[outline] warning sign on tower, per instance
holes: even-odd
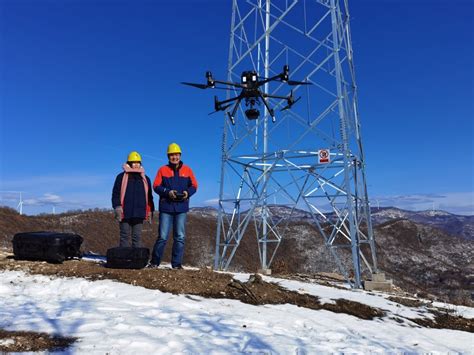
[[[321,164],[329,163],[330,161],[330,153],[329,149],[322,149],[318,151],[318,162]]]

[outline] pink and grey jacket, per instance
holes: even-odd
[[[112,192],[112,206],[114,209],[119,206],[122,206],[124,219],[147,219],[155,209],[154,204],[150,178],[145,175],[143,168],[137,169],[131,169],[128,165],[124,165],[124,172],[117,175]]]

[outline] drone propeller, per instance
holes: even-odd
[[[282,73],[281,75],[271,78],[260,77],[258,78],[262,80],[262,84],[266,82],[273,81],[273,80],[278,81],[284,83],[286,83],[291,86],[302,85],[311,85],[313,84],[309,82],[295,81],[291,80],[287,80],[287,77],[282,76]]]
[[[217,112],[221,111],[225,111],[228,107],[232,106],[232,103],[224,106],[219,102],[217,96],[214,96],[214,107],[215,111],[212,112],[207,115],[211,115]]]
[[[194,87],[201,89],[206,89],[210,87],[211,86],[209,86],[205,84],[190,83],[186,82],[181,82],[181,84],[182,84]]]
[[[287,97],[287,102],[288,102],[287,106],[283,107],[280,111],[283,111],[289,109],[302,98],[300,97],[299,97],[295,100],[293,96],[293,90],[291,90],[291,92],[288,98]]]
[[[232,88],[224,87],[211,86],[204,84],[191,83],[185,82],[181,82],[181,84],[182,84],[194,87],[201,89],[205,89],[209,88],[221,90],[230,91],[236,91]]]
[[[289,80],[288,79],[287,84],[291,86],[300,85],[312,85],[312,83],[307,82],[303,82],[297,81]]]
[[[216,110],[208,114],[209,115],[211,115],[220,111],[224,111],[229,107],[233,105],[231,104],[223,106]]]
[[[229,91],[234,91],[235,93],[235,89],[234,88],[224,87],[213,87],[213,89],[217,89]]]

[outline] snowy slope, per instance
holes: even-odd
[[[363,291],[342,290],[319,285],[287,280],[265,279],[280,282],[281,286],[320,296],[323,302],[330,302],[334,299],[346,298],[387,310],[387,317],[367,321],[349,315],[320,310],[312,310],[289,305],[254,306],[228,299],[207,299],[195,296],[169,294],[108,280],[100,281],[88,281],[84,279],[54,278],[38,275],[30,275],[17,271],[0,272],[0,327],[10,330],[26,330],[43,331],[81,338],[70,350],[75,353],[101,354],[188,353],[248,353],[311,354],[321,352],[379,353],[396,352],[469,352],[473,350],[473,333],[450,330],[422,328],[407,320],[400,323],[394,320],[394,316],[414,318],[422,316],[419,309],[414,309],[388,301],[383,294],[369,294]],[[474,318],[473,308],[449,306],[466,318]],[[239,274],[235,277],[245,281],[249,275]]]

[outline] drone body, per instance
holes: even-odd
[[[270,98],[287,100],[287,105],[281,111],[291,108],[300,98],[294,99],[292,90],[288,96],[283,96],[271,95],[261,91],[260,87],[271,81],[277,81],[284,82],[290,85],[307,85],[311,83],[294,81],[289,80],[289,68],[286,64],[283,68],[282,73],[270,78],[263,78],[259,77],[256,71],[244,71],[241,76],[241,82],[237,83],[215,80],[210,71],[206,72],[207,84],[199,84],[184,82],[181,83],[183,84],[202,89],[210,88],[215,89],[234,90],[229,87],[239,88],[242,89],[238,96],[221,101],[218,100],[217,96],[214,97],[214,107],[215,111],[210,114],[220,111],[224,111],[233,105],[232,110],[226,112],[232,124],[235,124],[235,115],[242,100],[247,108],[245,114],[248,120],[256,120],[260,115],[260,111],[255,107],[263,103],[275,123],[275,119],[274,110],[270,107],[267,99]],[[216,84],[226,85],[224,87],[217,87]]]

